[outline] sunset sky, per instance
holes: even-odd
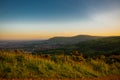
[[[26,40],[43,39],[47,39],[54,36],[71,36],[83,34],[87,35],[104,36],[120,36],[120,0],[0,0],[0,40]]]

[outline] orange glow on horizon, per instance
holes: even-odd
[[[81,34],[77,33],[63,33],[59,34],[61,33],[57,34],[59,33],[53,34],[2,34],[4,35],[0,34],[0,40],[37,40],[48,39],[52,37],[61,36],[68,37],[80,35],[85,35],[98,36],[120,36],[120,32],[114,32],[112,33],[99,33],[101,34],[93,33],[87,33],[89,34],[81,33],[83,34],[79,33]]]

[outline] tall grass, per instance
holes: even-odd
[[[85,59],[78,56],[70,55],[55,55],[46,57],[37,55],[34,55],[22,52],[8,51],[0,51],[0,77],[3,78],[73,78],[90,77],[99,77],[108,75],[113,74],[120,74],[120,63],[116,61],[117,62],[112,63],[108,63],[105,61],[99,59],[95,59],[89,58],[91,59]]]

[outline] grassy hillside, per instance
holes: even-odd
[[[99,55],[103,55],[102,54],[106,56],[108,56],[112,54],[114,54],[119,55],[120,53],[120,36],[115,36],[117,37],[108,37],[100,38],[92,40],[83,41],[76,44],[72,44],[62,45],[62,47],[60,48],[48,50],[41,51],[41,53],[52,54],[60,53],[58,54],[62,53],[69,54],[73,52],[71,51],[77,50],[78,52],[83,54],[87,57],[88,56],[92,56],[90,57],[97,55],[95,56]]]
[[[86,59],[82,56],[85,56],[76,52],[75,54],[69,55],[34,55],[26,53],[25,53],[22,51],[16,50],[18,51],[7,51],[3,50],[1,51],[0,52],[0,78],[75,78],[92,77],[100,77],[110,75],[115,75],[120,74],[120,62],[118,62],[115,58],[117,56],[106,57],[104,55],[94,58],[95,59],[90,58],[86,58]],[[113,58],[111,57],[115,57]],[[118,59],[118,56],[117,57]],[[119,57],[120,59],[120,56]]]
[[[99,38],[102,38],[100,36],[96,36],[84,35],[77,35],[79,36],[67,37],[54,37],[47,40],[46,43],[51,44],[74,44],[84,41],[91,40]]]
[[[87,55],[87,54],[94,55],[104,54],[104,55],[108,56],[112,54],[120,54],[120,36],[116,36],[118,37],[112,37],[102,38],[94,40],[82,42],[78,44],[76,44],[76,47],[78,48],[76,48],[78,51],[83,53]]]

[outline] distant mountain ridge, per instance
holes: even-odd
[[[76,35],[78,36],[66,37],[55,37],[51,38],[46,41],[47,43],[56,44],[75,44],[79,42],[90,40],[97,39],[98,38],[102,38],[102,36],[97,36],[83,35]]]

